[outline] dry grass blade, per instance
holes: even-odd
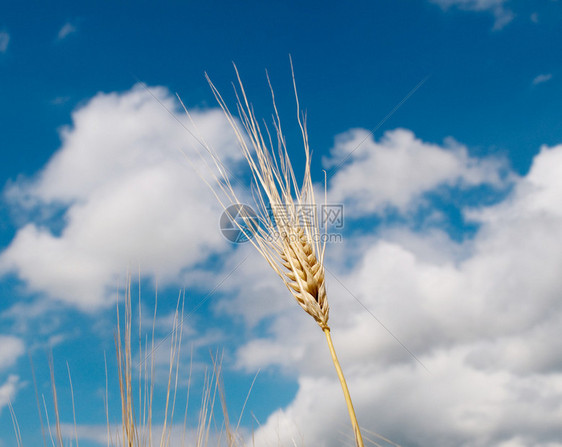
[[[154,345],[156,324],[157,307],[156,300],[152,325],[152,342],[146,338],[143,346],[141,333],[142,327],[139,321],[139,353],[133,353],[132,344],[133,313],[131,299],[131,284],[129,280],[125,293],[124,313],[116,305],[117,325],[115,331],[115,345],[117,360],[117,377],[120,393],[120,423],[113,426],[110,420],[108,367],[105,352],[104,357],[105,385],[104,408],[106,420],[107,447],[158,447],[181,446],[206,447],[217,424],[217,419],[214,411],[217,394],[223,404],[223,427],[217,434],[219,447],[221,437],[224,433],[228,447],[243,445],[243,441],[237,433],[230,428],[221,377],[221,362],[212,356],[213,366],[212,373],[206,375],[202,391],[202,402],[199,414],[199,423],[195,430],[195,440],[191,443],[185,439],[192,365],[190,361],[186,403],[183,425],[184,431],[180,441],[176,439],[174,420],[177,392],[180,381],[180,355],[183,336],[183,317],[185,294],[180,292],[173,318],[167,383],[163,406],[163,416],[161,433],[153,443],[153,422],[152,417],[155,377]],[[69,379],[74,429],[70,438],[63,439],[64,424],[61,424],[59,402],[55,379],[54,362],[51,354],[49,361],[53,410],[55,416],[53,429],[50,422],[45,396],[41,395],[46,424],[46,431],[41,420],[44,444],[59,447],[66,445],[79,445],[78,429],[74,396],[74,390],[68,362],[66,365]],[[20,428],[15,412],[10,402],[8,402],[17,447],[23,446]],[[145,360],[138,363],[138,372],[133,360],[136,355]],[[38,389],[35,385],[38,409],[40,407]],[[134,379],[138,381],[138,390],[135,389]],[[139,320],[141,307],[139,294]],[[49,442],[45,439],[48,432]]]
[[[76,418],[75,404],[74,397],[74,393],[72,381],[71,377],[70,368],[68,362],[66,364],[68,373],[70,389],[71,395],[72,407],[75,436],[76,447],[80,446],[79,445],[77,429]]]
[[[12,402],[8,402],[8,406],[13,426],[16,438],[17,445],[18,447],[22,447],[21,433],[18,421],[15,412],[11,403]]]
[[[155,375],[154,347],[157,303],[155,307],[152,328],[152,342],[139,345],[139,357],[145,360],[138,364],[139,372],[138,394],[134,392],[132,382],[134,365],[131,342],[132,319],[130,282],[125,294],[124,328],[121,330],[120,313],[118,308],[115,340],[117,355],[118,375],[121,394],[122,418],[122,446],[133,447],[167,447],[171,445],[185,445],[185,430],[190,387],[188,383],[187,397],[184,420],[184,432],[180,443],[172,439],[177,392],[179,384],[180,356],[183,333],[183,317],[185,294],[179,295],[173,318],[165,398],[163,404],[163,417],[161,433],[153,444],[152,409],[154,395]],[[202,393],[202,401],[195,436],[194,447],[208,446],[212,425],[215,421],[214,407],[220,384],[220,368],[215,363],[212,375],[206,375]],[[237,439],[227,424],[226,429],[227,439]],[[228,416],[224,407],[223,419],[228,422]],[[191,379],[191,362],[190,364],[188,381]],[[135,405],[140,408],[135,413]],[[233,441],[228,447],[236,445]],[[134,400],[137,395],[138,403]]]
[[[366,429],[364,429],[365,432],[372,435],[378,439],[382,440],[383,441],[389,445],[396,447],[401,447],[400,445],[394,442],[380,434],[377,433]],[[370,442],[374,445],[380,445],[373,440],[369,439],[369,443]]]
[[[45,447],[47,446],[45,430],[39,398],[39,394],[38,390],[37,383],[33,361],[31,354],[29,354],[29,358],[34,388],[35,395],[38,414],[40,422],[43,445]]]
[[[238,71],[235,67],[238,84],[235,90],[237,101],[237,119],[232,113],[218,90],[207,76],[211,88],[233,129],[251,172],[253,190],[257,206],[257,219],[241,209],[244,226],[236,220],[232,219],[283,281],[298,303],[316,322],[324,332],[345,398],[353,428],[357,446],[363,447],[363,441],[347,385],[333,345],[328,323],[329,311],[325,282],[324,258],[326,239],[322,240],[310,168],[311,160],[305,115],[300,110],[294,74],[293,81],[297,107],[297,121],[301,131],[305,158],[303,183],[297,182],[290,159],[272,87],[268,77],[274,112],[273,118],[274,138],[266,125],[261,126],[248,99]],[[217,183],[219,189],[213,191],[224,209],[228,210],[228,205],[240,202],[218,156],[208,145],[205,150],[213,157],[214,165],[218,168]],[[226,202],[219,196],[220,190],[227,196]],[[277,146],[275,151],[273,139]]]
[[[50,373],[51,375],[51,384],[53,397],[53,401],[55,417],[55,430],[57,442],[60,447],[64,446],[62,435],[60,420],[60,416],[58,402],[58,398],[55,379],[54,374],[54,363],[52,353],[49,360]]]

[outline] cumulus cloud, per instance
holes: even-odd
[[[330,201],[342,201],[352,220],[393,209],[406,215],[422,206],[426,196],[449,188],[462,192],[485,186],[502,189],[509,183],[505,198],[496,204],[460,209],[464,218],[476,225],[475,235],[458,243],[441,230],[435,227],[417,231],[385,221],[376,233],[367,227],[328,248],[326,263],[333,336],[353,396],[361,425],[404,446],[555,446],[562,437],[562,352],[558,334],[562,318],[562,208],[559,201],[562,196],[562,146],[542,147],[527,175],[519,177],[509,172],[504,160],[471,156],[467,148],[451,139],[440,145],[421,141],[409,130],[397,129],[377,141],[365,137],[365,131],[355,129],[339,137],[325,166],[336,166],[357,148],[333,176],[328,190]],[[221,209],[177,149],[185,150],[197,169],[205,172],[192,147],[198,143],[140,86],[124,93],[100,94],[73,113],[73,125],[61,131],[62,146],[35,178],[18,180],[6,188],[6,198],[29,219],[0,256],[0,271],[15,273],[31,290],[86,310],[105,304],[108,290],[126,264],[140,265],[142,275],[158,275],[161,280],[217,285],[217,278],[227,278],[230,294],[215,302],[214,311],[243,321],[250,335],[236,353],[235,366],[253,372],[259,368],[280,368],[298,381],[299,391],[290,405],[273,413],[255,433],[255,445],[292,445],[292,441],[328,447],[341,446],[351,433],[345,406],[321,330],[298,306],[263,260],[247,245],[223,262],[221,273],[197,264],[211,255],[232,250],[216,228]],[[218,110],[193,112],[197,127],[229,165],[234,165],[240,157],[227,122]],[[175,114],[178,106],[166,89],[153,89],[160,102]],[[84,437],[104,443],[105,434],[96,427],[81,427]],[[0,394],[13,396],[20,380],[11,375]],[[181,112],[175,116],[185,126],[190,125]],[[419,362],[397,342],[397,338],[416,356]]]
[[[536,85],[547,82],[548,81],[552,79],[552,74],[548,73],[549,74],[541,74],[535,77],[532,82],[532,85]]]
[[[373,235],[350,237],[327,261],[327,276],[333,338],[347,376],[361,426],[406,446],[557,446],[562,438],[562,349],[558,334],[562,318],[562,205],[562,180],[558,174],[562,168],[562,146],[542,147],[526,176],[514,179],[514,187],[501,203],[464,209],[465,217],[479,224],[475,237],[458,244],[437,230],[414,233],[407,228],[393,228]],[[342,395],[320,330],[295,304],[293,313],[286,312],[269,325],[269,332],[238,349],[238,366],[247,370],[277,366],[298,378],[299,391],[291,404],[270,416],[256,434],[256,443],[279,439],[288,446],[293,438],[328,447],[340,446],[351,434]],[[339,254],[352,249],[354,256],[338,262]],[[395,336],[421,361],[423,367],[396,341]],[[349,168],[341,173],[352,178],[357,171]],[[486,181],[490,177],[474,174],[467,177]],[[451,171],[459,173],[458,163],[449,163]],[[370,160],[358,158],[350,166]],[[435,178],[444,178],[436,167]]]
[[[24,344],[22,340],[16,337],[7,335],[0,335],[0,369],[4,369],[13,366],[19,357],[23,354],[25,349]]]
[[[0,31],[0,53],[5,53],[7,50],[10,40],[10,36],[7,32],[3,31]]]
[[[108,290],[121,285],[117,278],[129,266],[135,269],[139,266],[142,274],[155,276],[165,282],[176,281],[183,270],[228,247],[217,226],[221,208],[195,170],[205,174],[206,170],[195,149],[198,143],[185,129],[190,123],[167,90],[155,87],[152,92],[158,101],[141,86],[124,93],[99,94],[72,114],[72,125],[61,130],[62,145],[40,172],[33,179],[20,179],[6,187],[5,198],[23,214],[38,218],[22,226],[9,245],[0,255],[0,272],[13,272],[25,283],[30,291],[43,293],[50,297],[87,310],[97,308],[108,302]],[[227,163],[240,157],[229,126],[220,110],[194,112],[192,116],[198,130],[216,150]],[[176,114],[175,121],[163,107]],[[192,160],[193,169],[182,153]]]
[[[260,257],[248,242],[244,247],[236,251],[234,255],[225,260],[224,269],[225,285],[219,293],[224,294],[225,289],[230,293],[226,300],[217,300],[214,309],[218,312],[235,316],[242,317],[247,327],[253,327],[261,321],[272,316],[277,316],[291,308],[293,303],[286,299],[287,290],[281,287],[280,279],[264,260]],[[206,285],[212,278],[207,273],[208,279],[199,282]],[[235,272],[227,278],[226,272]],[[204,276],[197,275],[201,280]],[[252,277],[252,281],[247,280]]]
[[[378,143],[365,130],[357,129],[339,136],[329,159],[325,159],[326,167],[337,165],[343,161],[347,162],[339,168],[330,181],[329,199],[331,203],[346,203],[346,215],[354,216],[367,215],[375,213],[381,214],[390,209],[397,210],[402,213],[412,209],[427,192],[433,191],[442,186],[468,188],[487,184],[494,187],[502,187],[504,180],[502,174],[506,167],[504,160],[493,158],[474,158],[469,155],[466,147],[450,139],[446,140],[444,147],[419,140],[411,131],[400,129],[387,132]]]
[[[465,366],[463,352],[449,351],[437,354],[427,362],[432,374],[415,373],[408,365],[396,365],[377,371],[377,375],[364,375],[352,376],[350,387],[355,396],[355,407],[365,437],[376,439],[371,433],[377,433],[399,445],[420,447],[428,445],[441,446],[513,446],[534,445],[546,447],[559,445],[560,433],[559,420],[561,413],[559,407],[553,401],[560,398],[561,377],[530,379],[498,371],[489,372]],[[256,445],[290,445],[292,439],[304,441],[314,439],[314,444],[325,447],[331,446],[352,445],[345,405],[338,382],[324,378],[306,377],[299,380],[299,392],[291,405],[274,413],[255,435]]]
[[[505,5],[509,0],[429,0],[433,3],[436,3],[445,10],[447,10],[452,7],[455,7],[461,10],[470,11],[484,11],[491,12],[494,16],[495,20],[494,27],[495,30],[499,30],[513,20],[515,14],[509,9]]]

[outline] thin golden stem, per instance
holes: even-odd
[[[345,398],[350,418],[353,428],[357,447],[364,447],[363,440],[353,406],[351,398],[343,372],[336,354],[332,340],[329,327],[324,327],[323,330],[325,334],[335,368],[337,372]]]

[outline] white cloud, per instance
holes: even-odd
[[[358,240],[350,239],[329,255],[327,277],[333,335],[362,426],[387,437],[401,445],[467,446],[560,446],[562,409],[562,345],[558,334],[562,318],[562,203],[562,180],[558,174],[562,168],[562,145],[541,148],[526,176],[515,179],[514,187],[505,200],[493,206],[465,210],[466,216],[481,225],[473,239],[458,244],[437,231],[413,234],[405,228],[381,231],[378,238],[368,235]],[[285,312],[269,324],[268,334],[249,342],[238,351],[239,366],[248,370],[276,366],[299,378],[299,393],[288,407],[274,413],[256,433],[256,444],[279,439],[289,446],[292,438],[327,447],[342,445],[344,437],[351,435],[345,404],[321,332],[315,323],[294,304],[294,313]],[[430,372],[426,371],[350,295],[349,290],[413,352]],[[355,255],[339,262],[340,254],[350,250]],[[356,171],[348,170],[341,173],[353,178]],[[457,173],[457,163],[450,163],[450,169]],[[474,176],[486,182],[487,176]],[[352,266],[344,264],[355,257]]]
[[[424,194],[441,186],[468,188],[484,184],[488,184],[497,187],[503,187],[502,173],[505,169],[505,162],[494,158],[480,159],[471,157],[465,147],[451,139],[446,140],[444,147],[424,142],[416,138],[412,132],[404,129],[399,129],[387,132],[379,142],[375,142],[365,130],[358,129],[346,133],[337,137],[335,146],[332,150],[332,158],[324,161],[327,167],[336,165],[344,159],[347,163],[340,167],[330,181],[329,197],[330,203],[346,203],[345,215],[356,216],[378,213],[382,214],[389,208],[403,212],[413,208],[415,203],[420,201]]]
[[[561,147],[542,147],[526,177],[508,176],[514,187],[503,201],[493,206],[463,210],[465,217],[480,225],[474,237],[459,244],[437,229],[414,233],[407,228],[384,228],[345,240],[345,244],[329,246],[326,264],[333,336],[354,400],[361,425],[406,446],[555,446],[561,437],[562,361],[558,330],[562,321],[562,212]],[[219,209],[214,198],[178,155],[178,146],[193,155],[193,141],[145,90],[137,88],[123,94],[101,94],[73,114],[73,127],[62,131],[62,146],[36,178],[15,182],[5,192],[13,203],[43,215],[43,220],[23,226],[0,258],[2,272],[14,272],[33,290],[86,309],[104,304],[105,292],[127,263],[140,264],[143,275],[158,275],[165,280],[217,285],[217,274],[193,267],[210,254],[230,250],[217,229]],[[250,371],[275,366],[298,378],[299,392],[291,404],[273,414],[255,434],[256,445],[291,445],[291,441],[328,447],[343,445],[342,438],[350,434],[348,417],[323,336],[315,322],[301,310],[256,252],[244,260],[250,246],[224,261],[222,276],[243,262],[225,286],[235,297],[217,302],[215,310],[242,320],[261,335],[241,347],[236,354],[237,366]],[[390,206],[406,214],[418,208],[425,194],[445,188],[504,187],[506,165],[499,159],[471,157],[465,147],[449,139],[443,147],[418,140],[410,131],[398,129],[377,142],[367,139],[331,180],[330,201],[341,200],[354,217],[383,212]],[[226,122],[218,110],[194,113],[198,127],[229,163],[239,157]],[[354,130],[340,137],[328,162],[338,164],[365,136],[364,131]],[[349,291],[375,314],[427,367],[429,374],[354,300]],[[63,229],[58,233],[47,225],[61,206],[65,207]],[[83,436],[103,442],[106,436],[96,427],[83,427]],[[177,104],[165,89],[154,92],[170,111]]]
[[[73,24],[69,22],[67,22],[62,26],[57,35],[58,40],[62,40],[69,36],[69,35],[74,33],[77,31],[77,27]]]
[[[0,335],[0,369],[4,369],[14,365],[18,358],[23,354],[25,349],[24,344],[22,340],[16,337],[5,335]]]
[[[9,335],[0,335],[0,371],[10,368],[15,365],[17,361],[25,352],[25,346],[23,341],[19,338]],[[0,383],[0,415],[2,412],[3,408],[9,404],[14,402],[17,393],[22,386],[19,375],[13,374],[9,374],[4,383]]]
[[[0,35],[0,53],[5,53],[7,50],[9,43],[10,39],[10,35],[6,32],[1,30]]]
[[[541,74],[535,77],[532,82],[533,85],[537,85],[543,83],[544,83],[552,79],[552,74],[548,73],[549,74]]]
[[[16,394],[20,387],[20,381],[19,376],[15,375],[10,375],[4,384],[0,385],[0,413],[2,409],[10,403],[14,401]]]
[[[355,397],[355,408],[365,437],[374,438],[366,431],[375,432],[400,445],[415,446],[445,446],[476,447],[505,446],[519,438],[521,445],[555,446],[560,438],[559,419],[562,413],[555,401],[562,396],[562,375],[529,379],[499,371],[490,372],[469,367],[465,364],[463,351],[452,350],[446,353],[438,353],[426,361],[431,373],[412,369],[411,365],[396,365],[377,370],[375,374],[350,375],[350,388]],[[304,440],[297,445],[309,445],[313,439],[314,444],[325,447],[351,445],[349,422],[339,384],[324,377],[318,378],[308,376],[299,380],[299,392],[290,406],[274,413],[255,435],[256,445],[279,445],[291,445],[291,439]]]
[[[56,305],[51,301],[47,299],[37,299],[32,301],[24,300],[20,300],[7,309],[0,313],[0,319],[11,334],[29,337],[31,333],[32,341],[28,344],[27,349],[32,352],[38,349],[42,350],[51,349],[69,336],[68,330],[68,326],[64,327],[64,320],[63,313],[64,307],[62,304]]]
[[[0,272],[15,272],[31,291],[45,293],[52,298],[86,309],[94,309],[109,301],[108,290],[123,285],[118,279],[128,266],[136,270],[139,265],[142,274],[155,276],[165,283],[178,279],[182,270],[202,261],[211,253],[229,249],[218,228],[220,206],[180,151],[185,151],[199,171],[206,172],[196,154],[194,138],[144,89],[138,86],[125,93],[99,94],[72,115],[73,125],[61,131],[62,146],[35,179],[21,179],[7,187],[6,196],[12,204],[48,218],[63,207],[64,217],[60,233],[51,230],[46,222],[32,222],[20,228],[8,247],[0,254]],[[227,163],[240,157],[229,126],[220,110],[194,112],[193,118],[199,130]],[[176,111],[178,107],[173,97],[164,88],[155,88],[152,92],[169,111]],[[190,123],[183,113],[177,111],[176,118],[185,127]]]
[[[510,10],[504,6],[509,0],[429,0],[433,3],[440,5],[445,10],[455,6],[459,9],[469,11],[484,11],[491,12],[494,16],[495,20],[494,27],[495,30],[499,30],[513,20],[515,14]]]
[[[274,315],[277,316],[286,311],[292,309],[293,301],[287,298],[286,294],[288,290],[283,288],[281,280],[248,242],[245,246],[235,252],[236,253],[225,261],[223,278],[227,272],[235,272],[226,279],[219,293],[229,292],[229,298],[222,300],[218,300],[214,307],[216,311],[223,313],[242,317],[247,327],[253,327],[259,322]],[[211,282],[209,277],[207,281],[203,280],[201,284],[207,284]],[[237,297],[232,299],[232,293]],[[253,278],[249,282],[248,278]],[[240,312],[243,307],[244,311]]]

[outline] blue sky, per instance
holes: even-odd
[[[350,431],[344,404],[321,334],[250,245],[232,245],[219,233],[220,206],[180,152],[195,160],[197,144],[180,124],[190,125],[176,98],[177,92],[191,112],[199,130],[235,172],[243,173],[236,143],[204,77],[206,71],[231,106],[235,61],[258,116],[269,119],[272,111],[265,70],[271,78],[297,173],[303,158],[296,121],[288,54],[293,60],[301,107],[307,111],[314,181],[321,182],[327,169],[329,202],[345,206],[343,241],[329,245],[326,264],[333,337],[341,355],[361,425],[406,446],[562,446],[562,362],[558,328],[562,320],[562,180],[562,127],[559,110],[562,99],[562,14],[560,1],[472,0],[398,0],[390,2],[174,2],[129,4],[58,2],[55,6],[26,2],[2,2],[0,20],[1,179],[0,239],[0,446],[15,445],[8,405],[11,401],[21,426],[25,445],[39,445],[40,431],[28,353],[33,356],[39,391],[50,400],[48,356],[52,351],[64,422],[72,423],[66,361],[72,373],[81,445],[103,445],[105,431],[104,396],[104,351],[114,371],[115,302],[122,293],[128,270],[140,275],[144,327],[148,329],[158,282],[157,339],[166,339],[179,291],[185,289],[187,314],[182,365],[187,369],[192,344],[195,390],[210,362],[209,351],[224,350],[225,381],[230,410],[236,419],[256,372],[260,371],[242,420],[245,430],[255,429],[258,445],[290,445],[292,439],[302,439],[305,445],[344,446]],[[118,414],[117,388],[109,386],[115,421]],[[166,369],[166,352],[159,356],[159,373]],[[412,358],[396,337],[420,360]]]

